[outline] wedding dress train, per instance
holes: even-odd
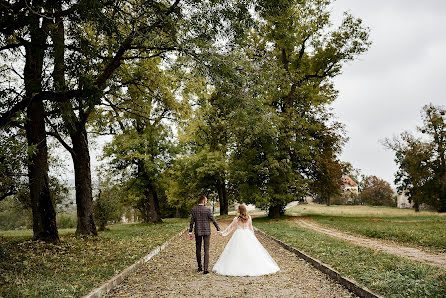
[[[249,216],[248,222],[242,223],[236,216],[229,227],[223,232],[223,236],[228,235],[235,227],[236,230],[223,251],[213,268],[213,271],[219,274],[233,276],[256,276],[274,273],[280,270],[278,266],[256,237],[253,230],[251,217]]]

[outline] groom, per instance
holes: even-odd
[[[209,252],[210,236],[211,232],[210,227],[210,221],[212,221],[217,230],[217,231],[221,231],[212,213],[210,208],[205,207],[207,200],[206,196],[201,196],[199,201],[199,205],[193,208],[191,213],[192,213],[189,230],[189,237],[191,241],[193,239],[192,230],[195,225],[195,228],[196,255],[198,266],[198,271],[202,271],[204,269],[203,273],[208,275],[209,256]],[[201,246],[203,241],[204,243],[204,268],[202,267],[201,258]]]

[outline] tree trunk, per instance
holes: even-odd
[[[137,221],[139,220],[135,209],[133,207],[131,210],[132,214],[132,217],[133,223],[139,222]]]
[[[446,173],[442,173],[444,174],[441,177],[441,184],[439,198],[439,207],[438,212],[442,213],[446,212]]]
[[[26,124],[26,133],[29,146],[35,147],[35,151],[32,153],[28,167],[29,187],[32,207],[33,227],[33,239],[51,242],[58,242],[59,238],[56,223],[56,214],[51,197],[49,188],[48,167],[48,157],[45,128],[44,119],[44,110],[42,101],[34,101],[28,106],[27,113],[28,120]]]
[[[228,204],[227,195],[226,186],[224,182],[222,183],[220,179],[218,179],[217,182],[216,186],[218,194],[220,207],[220,215],[227,215],[228,213]]]
[[[65,30],[62,16],[55,17],[55,25],[51,31],[51,36],[53,43],[54,49],[53,54],[54,58],[53,81],[54,89],[59,92],[65,90]],[[60,13],[62,10],[62,1],[54,1],[54,8],[57,13]]]
[[[106,227],[105,223],[101,222],[100,223],[98,231],[105,231],[105,227]]]
[[[107,223],[107,219],[105,213],[105,207],[103,204],[103,202],[101,196],[101,191],[99,188],[99,192],[96,200],[94,205],[93,205],[96,217],[96,222],[100,223],[99,224],[98,231],[105,231],[105,228]]]
[[[439,195],[439,207],[438,212],[442,213],[446,212],[446,191],[443,186],[441,191]]]
[[[70,133],[73,147],[73,158],[75,177],[76,198],[77,210],[77,225],[76,234],[97,235],[96,224],[95,226],[93,215],[93,204],[91,180],[90,157],[89,155],[88,140],[87,134],[85,128],[80,128]]]
[[[419,204],[417,200],[414,201],[414,206],[415,212],[419,212],[420,211],[419,206]]]
[[[156,190],[152,184],[149,184],[148,188],[145,192],[146,198],[146,216],[145,221],[151,223],[162,222],[162,220],[160,212],[159,202]]]
[[[28,170],[30,197],[31,198],[33,222],[33,239],[51,242],[58,242],[59,238],[56,223],[56,214],[51,197],[49,188],[48,165],[48,151],[46,139],[45,120],[45,112],[43,102],[39,100],[32,99],[35,93],[41,92],[41,83],[44,49],[45,35],[40,30],[36,31],[38,27],[38,23],[31,30],[31,42],[26,48],[26,61],[24,71],[24,80],[26,95],[31,101],[27,109],[27,120],[25,127],[28,146],[33,147],[35,150],[29,158]]]
[[[330,196],[327,196],[326,199],[326,205],[329,206],[330,206]]]
[[[269,208],[268,217],[271,218],[279,218],[281,215],[281,207],[283,206],[277,205],[273,206],[270,206]]]
[[[145,199],[142,205],[144,210],[141,210],[144,216],[143,221],[153,223],[158,222],[162,222],[161,214],[159,204],[158,196],[155,188],[149,176],[144,167],[144,164],[142,160],[138,160],[136,163],[137,167],[137,177],[143,181],[145,186],[146,185],[148,186],[144,190],[144,195]],[[140,133],[137,126],[138,133]]]

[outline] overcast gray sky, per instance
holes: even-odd
[[[394,162],[394,154],[383,147],[379,141],[387,137],[391,137],[405,130],[415,131],[415,127],[421,124],[420,111],[422,106],[430,102],[437,105],[446,104],[445,86],[446,80],[446,0],[427,0],[423,1],[405,0],[337,0],[333,5],[333,23],[338,24],[344,11],[348,11],[362,20],[371,30],[370,36],[373,43],[369,51],[357,60],[346,65],[342,74],[335,79],[335,85],[340,92],[338,100],[332,105],[339,121],[345,124],[350,138],[340,159],[350,162],[365,174],[372,174],[385,179],[393,185],[393,176],[397,168]]]

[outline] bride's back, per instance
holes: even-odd
[[[236,221],[237,229],[249,229],[250,227],[251,219],[250,215],[247,220],[244,222],[238,217],[236,217]]]
[[[251,218],[249,215],[248,218],[244,223],[239,217],[235,217],[229,226],[223,231],[222,230],[222,235],[225,236],[229,234],[232,230],[243,229],[247,229],[253,231],[252,222]]]

